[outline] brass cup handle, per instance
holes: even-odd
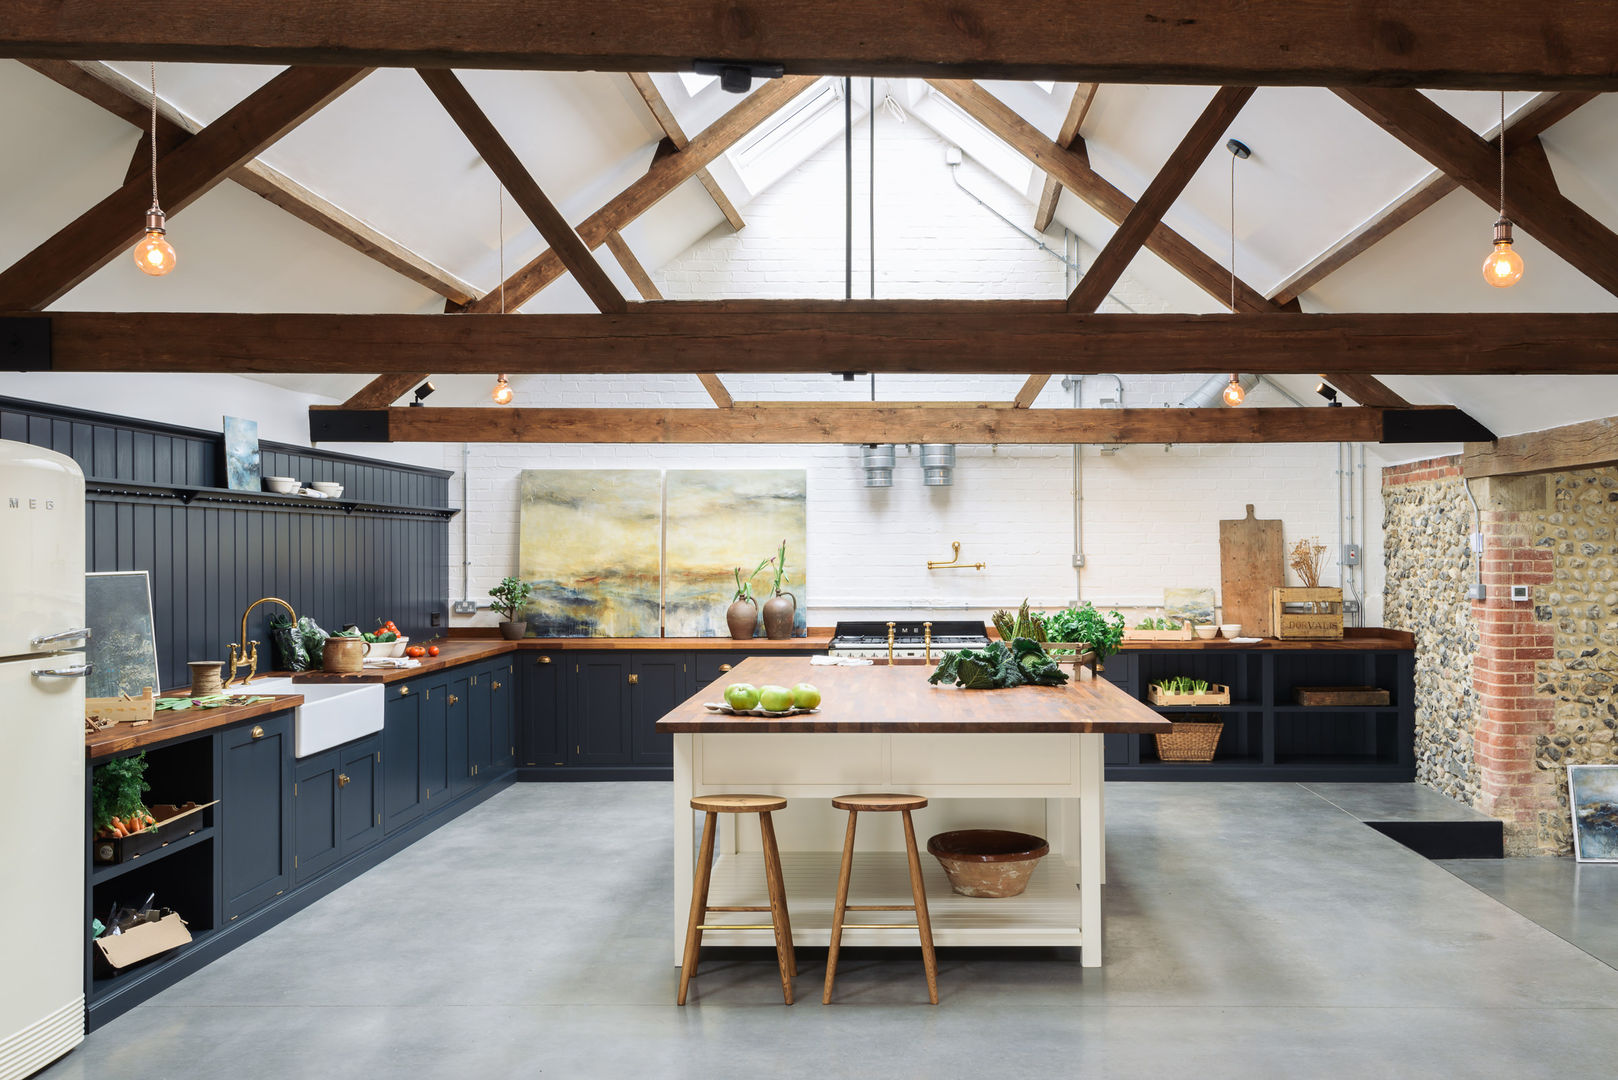
[[[263,727],[259,725],[255,725],[250,732],[251,738],[256,739],[262,738],[265,733]]]
[[[458,696],[450,693],[447,698],[447,703],[449,706],[453,706],[457,704],[459,700]]]
[[[491,691],[497,691],[501,689],[502,685],[499,681],[493,681],[491,684]]]
[[[732,665],[728,663],[724,664],[721,664],[718,669],[720,673],[727,673],[732,670]]]
[[[552,662],[552,658],[547,655],[538,656],[535,661],[536,664],[549,664]]]
[[[399,692],[400,696],[407,696],[411,693],[411,689],[409,686],[405,686],[400,688]]]
[[[340,773],[337,778],[337,781],[339,788],[346,787],[351,782],[351,778],[346,774]]]
[[[628,675],[628,683],[631,685],[638,685],[638,674],[632,673]]]

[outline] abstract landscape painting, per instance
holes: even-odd
[[[1578,861],[1618,862],[1618,765],[1569,765],[1569,790],[1576,857]]]
[[[223,424],[223,437],[227,485],[230,490],[262,491],[260,452],[257,421],[225,416]]]
[[[90,573],[86,575],[86,620],[92,631],[86,647],[86,658],[92,669],[86,681],[86,696],[91,698],[130,696],[137,697],[149,686],[154,692],[161,691],[149,580],[146,571]]]
[[[520,476],[520,577],[534,586],[527,609],[520,616],[535,635],[543,637],[657,637],[660,632],[661,475],[658,470],[526,470]]]
[[[805,634],[808,599],[806,580],[806,472],[802,470],[670,470],[666,476],[666,545],[665,624],[668,637],[727,636],[725,613],[735,591],[733,567],[742,566],[744,576],[764,558],[775,555],[785,538],[788,581],[783,589],[794,594],[798,605],[793,634]],[[767,567],[753,582],[760,605],[768,599],[772,571]],[[763,635],[762,618],[757,633]]]

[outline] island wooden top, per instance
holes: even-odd
[[[142,748],[291,709],[301,705],[305,699],[300,695],[279,695],[254,705],[226,706],[210,709],[194,707],[178,712],[162,711],[150,722],[137,726],[126,723],[85,735],[86,757],[93,760]],[[231,693],[252,694],[250,689],[232,688]],[[161,696],[179,696],[183,691],[167,693]]]
[[[1084,675],[1059,688],[1030,686],[1003,690],[969,690],[933,685],[926,681],[934,668],[926,665],[815,666],[806,657],[751,657],[735,667],[726,681],[787,686],[809,681],[823,693],[819,712],[776,718],[738,716],[709,712],[703,703],[722,701],[723,685],[715,684],[699,692],[655,723],[658,731],[675,733],[1088,733],[1109,732],[1168,733],[1172,726],[1152,709],[1106,681]]]

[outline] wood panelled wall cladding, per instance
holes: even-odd
[[[75,458],[87,479],[87,570],[146,570],[151,576],[161,678],[166,688],[188,682],[186,661],[225,657],[229,643],[237,640],[242,611],[259,596],[280,596],[328,629],[390,617],[412,638],[439,635],[448,620],[448,473],[265,442],[260,445],[263,474],[341,482],[345,489],[340,503],[224,491],[221,435],[0,398],[0,438],[46,447]],[[248,635],[261,641],[260,670],[271,665],[266,606],[253,613]]]

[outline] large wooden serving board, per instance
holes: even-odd
[[[1254,505],[1247,504],[1245,519],[1220,520],[1222,622],[1242,624],[1242,636],[1269,638],[1274,634],[1271,612],[1271,589],[1285,583],[1285,548],[1282,521],[1256,519]]]

